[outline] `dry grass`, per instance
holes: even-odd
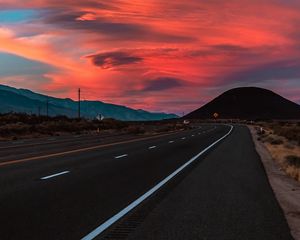
[[[125,122],[112,119],[105,119],[101,121],[85,119],[72,119],[64,116],[50,117],[12,113],[7,114],[0,114],[0,141],[14,140],[28,138],[33,138],[47,136],[53,136],[69,134],[89,134],[107,132],[114,132],[124,134],[149,135],[179,130],[187,127],[181,123],[181,120],[175,121],[145,122]]]
[[[294,142],[300,145],[300,123],[294,122],[274,122],[272,123],[264,123],[263,126],[266,129],[268,129],[273,133],[277,135],[282,136],[289,140]]]
[[[68,134],[75,134],[90,133],[97,132],[98,129],[102,131],[110,130],[114,130],[119,131],[125,129],[128,125],[127,123],[111,119],[106,119],[103,121],[99,121],[84,119],[73,119],[62,116],[54,117],[37,116],[33,115],[11,113],[9,114],[4,114],[0,115],[0,140],[13,140],[27,138],[31,138],[45,136],[50,136]]]
[[[287,137],[287,132],[291,133],[292,126],[286,127],[286,125],[282,131],[280,127],[276,126],[276,132],[273,127],[274,126],[268,127],[264,124],[264,130],[261,134],[259,130],[257,131],[259,140],[263,142],[271,154],[273,158],[288,175],[300,182],[300,146],[298,140],[297,142],[298,137],[292,134],[288,134],[289,137]],[[277,134],[282,132],[282,135]],[[297,132],[297,130],[294,131]]]

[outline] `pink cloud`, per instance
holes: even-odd
[[[3,25],[0,31],[0,51],[7,52],[54,66],[61,71],[44,73],[50,82],[34,87],[57,96],[75,97],[75,88],[82,87],[87,99],[96,99],[151,110],[159,110],[180,112],[192,110],[230,87],[255,85],[275,89],[280,93],[297,101],[300,87],[300,65],[299,58],[300,48],[298,31],[300,24],[300,1],[251,0],[209,1],[190,0],[184,3],[179,0],[168,2],[161,0],[139,2],[123,0],[100,1],[102,0],[76,1],[31,0],[26,2],[19,0],[1,0],[0,7],[4,9],[20,9],[25,8],[34,9],[38,16],[23,23]],[[29,78],[18,76],[18,80],[13,83],[25,88]],[[287,86],[284,90],[279,86],[283,84]]]

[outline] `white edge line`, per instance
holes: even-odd
[[[147,149],[152,149],[156,148],[156,146],[152,146]]]
[[[58,173],[44,177],[40,178],[41,180],[45,180],[55,177],[65,174],[69,173],[71,171],[65,171]]]
[[[129,155],[127,154],[122,154],[124,155],[116,156],[115,159],[124,158],[122,157],[127,157]]]
[[[180,167],[174,172],[164,179],[159,183],[143,195],[134,201],[118,213],[109,219],[80,240],[92,240],[124,216],[129,212],[136,207],[146,199],[149,197],[178,174],[182,171],[188,166],[193,163],[196,159],[202,155],[211,148],[224,139],[231,133],[233,129],[233,125],[230,125],[231,128],[228,133],[207,147]]]
[[[174,143],[174,141],[169,141],[169,143]]]

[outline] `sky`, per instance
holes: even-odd
[[[294,0],[174,0],[170,1],[160,0],[73,0],[0,0],[0,84],[23,88],[58,97],[76,99],[77,89],[81,88],[83,100],[95,100],[124,105],[138,109],[181,114],[189,112],[208,102],[221,93],[234,87],[256,86],[270,89],[300,104],[300,0]]]

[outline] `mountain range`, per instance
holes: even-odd
[[[48,96],[25,89],[19,89],[3,85],[0,85],[0,113],[16,112],[20,113],[37,114],[46,115],[47,110],[47,98],[48,100],[48,112],[49,116],[64,115],[70,117],[78,117],[78,102],[68,98],[65,99]],[[178,116],[174,114],[159,113],[155,113],[142,110],[136,110],[124,106],[106,103],[99,101],[85,101],[80,102],[81,108],[81,116],[90,119],[94,118],[100,114],[106,118],[112,118],[125,121],[148,121],[168,119],[177,118]]]
[[[241,88],[236,88],[225,92],[202,107],[188,114],[183,118],[192,119],[209,119],[213,118],[214,113],[217,113],[219,118],[224,119],[247,119],[252,120],[263,119],[267,120],[272,119],[300,119],[300,105],[297,104],[269,90],[255,87],[243,87]]]

